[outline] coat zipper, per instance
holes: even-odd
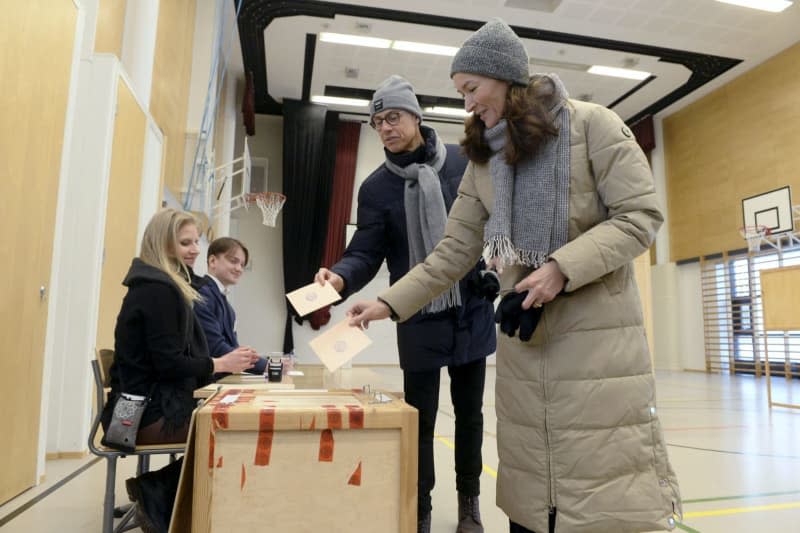
[[[555,501],[552,462],[552,458],[550,442],[550,433],[548,416],[549,406],[547,391],[546,378],[546,354],[543,354],[541,360],[542,391],[544,402],[544,419],[545,441],[547,464],[548,500],[548,512],[552,513]]]

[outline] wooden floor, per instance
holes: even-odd
[[[800,411],[767,407],[765,380],[744,376],[735,377],[685,372],[657,372],[658,404],[670,455],[681,485],[685,514],[676,531],[707,533],[797,533],[800,528]],[[105,465],[88,457],[81,460],[56,460],[47,462],[47,481],[0,508],[0,529],[3,533],[64,532],[86,533],[100,530]],[[450,403],[447,373],[443,371],[436,441],[436,486],[433,496],[433,533],[455,532],[457,508],[453,456],[453,411]],[[486,533],[500,533],[508,530],[507,519],[494,503],[497,464],[494,403],[494,367],[488,369],[485,402],[484,472],[482,478],[482,512]],[[394,390],[402,390],[401,371],[392,367],[357,367],[342,371],[341,386],[369,385]],[[773,391],[776,401],[800,402],[800,381],[787,385],[784,379],[773,380]],[[125,498],[124,481],[134,470],[134,461],[126,458],[119,467],[117,497]]]

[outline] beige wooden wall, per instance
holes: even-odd
[[[100,53],[109,53],[121,58],[122,42],[124,30],[126,8],[127,0],[100,0],[98,7],[95,40],[95,52]]]
[[[0,406],[0,416],[5,428],[0,445],[0,504],[35,484],[37,477],[42,381],[56,209],[78,8],[71,0],[27,0],[23,2],[2,1],[0,21],[0,79],[3,85],[0,101],[0,212],[3,218],[3,228],[0,232],[0,318],[0,334],[3,344],[0,360],[0,386],[7,398]],[[40,297],[40,287],[46,292]]]
[[[176,198],[181,198],[180,192],[183,184],[185,138],[191,76],[195,13],[195,0],[171,0],[160,2],[150,106],[150,112],[166,136],[165,173],[165,183]],[[210,41],[214,37],[209,35]]]
[[[663,120],[664,133],[671,255],[673,261],[744,247],[745,243],[739,235],[738,227],[742,225],[741,199],[791,184],[794,194],[794,204],[800,200],[800,78],[800,42],[705,97]]]
[[[169,0],[159,2],[159,13],[149,112],[164,133],[166,150],[164,167],[165,183],[176,198],[180,198],[180,193],[183,183],[185,138],[191,74],[196,0]],[[112,53],[121,59],[121,52],[127,0],[99,0],[95,50],[99,53]]]

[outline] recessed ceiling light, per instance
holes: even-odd
[[[359,107],[365,107],[369,104],[369,100],[351,98],[337,97],[318,95],[314,95],[310,98],[312,102],[321,104],[340,105]]]
[[[453,57],[459,49],[458,47],[447,46],[405,41],[394,41],[392,45],[393,49],[404,51],[431,54],[441,55]]]
[[[391,44],[392,40],[371,37],[325,32],[321,32],[319,36],[322,42],[370,47],[377,48],[389,48]]]
[[[395,42],[394,40],[356,35],[325,32],[320,32],[319,37],[320,41],[324,42],[378,48],[392,48],[396,50],[420,53],[441,55],[453,57],[460,48],[448,46],[399,40]]]
[[[535,57],[529,57],[529,65],[534,66],[553,68],[586,72],[590,67],[590,65],[563,61],[553,60]]]
[[[638,80],[643,80],[650,77],[651,73],[647,72],[628,69],[623,68],[594,65],[589,68],[587,72],[593,74]]]
[[[771,12],[780,12],[791,6],[793,2],[788,0],[716,0],[719,2],[755,9]]]
[[[432,107],[426,107],[424,110],[425,113],[461,117],[466,117],[472,114],[468,112],[462,108],[458,108],[439,106],[434,106]]]

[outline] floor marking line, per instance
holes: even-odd
[[[680,522],[675,521],[675,524],[677,528],[687,532],[688,533],[701,533],[701,532],[686,525]]]
[[[686,512],[683,514],[683,518],[692,518],[716,516],[723,516],[737,514],[767,511],[795,509],[800,509],[800,502],[789,502],[791,503],[773,504],[739,508],[721,509],[708,511]]]
[[[456,448],[453,442],[446,438],[435,434],[435,439],[438,440],[444,444],[449,448],[453,450]],[[484,463],[482,466],[484,472],[496,479],[497,477],[497,471]]]
[[[682,504],[688,504],[705,503],[719,501],[725,501],[741,499],[752,499],[778,496],[795,495],[800,494],[800,490],[794,490],[790,491],[768,492],[726,496],[717,497],[682,500]]]
[[[78,468],[74,471],[55,483],[51,486],[4,516],[0,518],[0,527],[6,524],[41,501],[73,479],[99,462],[103,458],[99,457],[95,457],[87,463]]]
[[[708,448],[676,444],[668,442],[665,444],[670,447],[717,453],[725,454],[738,455],[752,457],[759,457],[781,459],[787,459],[800,460],[800,456],[767,454],[759,453],[753,453],[730,450],[723,450]]]
[[[681,427],[673,428],[667,427],[663,428],[664,432],[683,431],[690,431],[713,430],[740,429],[745,428],[750,428],[753,426],[743,425],[729,425],[725,426],[707,426],[685,427]]]

